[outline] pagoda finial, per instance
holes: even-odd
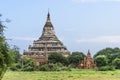
[[[90,51],[88,48],[88,52],[87,56],[91,56]]]
[[[48,8],[47,20],[47,22],[50,22],[50,15],[49,10]]]
[[[48,9],[48,13],[47,17],[50,17],[50,14]]]

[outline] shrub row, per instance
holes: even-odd
[[[38,70],[41,71],[71,71],[71,68],[63,66],[61,63],[57,63],[55,64],[47,64],[40,66]]]
[[[112,66],[101,66],[103,67],[99,67],[95,68],[95,70],[100,71],[112,71],[116,69]]]

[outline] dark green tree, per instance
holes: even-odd
[[[20,55],[19,49],[15,44],[12,49],[9,50],[11,51],[9,51],[14,62],[14,63],[18,63],[19,62],[21,58],[21,53]]]
[[[102,55],[106,56],[107,61],[107,65],[110,66],[112,66],[112,61],[116,58],[120,58],[120,49],[116,47],[117,48],[106,48],[101,50],[94,55],[94,59],[98,56]]]
[[[22,71],[34,71],[36,66],[35,61],[33,59],[29,58],[23,58],[21,64],[22,62],[21,69],[22,67]]]
[[[10,54],[13,61],[13,64],[10,66],[10,70],[15,71],[17,71],[21,69],[21,54],[19,52],[19,48],[18,47],[14,45],[9,51]]]
[[[120,58],[117,58],[112,61],[114,62],[112,62],[116,69],[120,69]]]
[[[106,48],[104,49],[103,49],[98,52],[94,55],[94,58],[100,55],[104,55],[107,56],[108,54],[112,54],[113,53],[113,49],[111,48]]]
[[[3,26],[1,19],[0,22],[0,80],[1,80],[7,69],[10,65],[12,62],[12,61],[11,57],[9,53],[9,47],[6,41],[6,39],[4,35],[4,30],[5,26]]]
[[[107,64],[107,59],[105,55],[100,55],[98,56],[94,59],[96,63],[96,66],[99,67],[106,66]]]
[[[51,53],[48,57],[49,64],[50,63],[55,63],[53,64],[57,63],[60,63],[64,65],[68,65],[68,61],[66,57],[65,57],[60,53],[59,53],[53,52],[55,53]]]
[[[80,62],[81,64],[81,62],[84,58],[85,57],[86,57],[84,53],[80,52],[73,52],[68,58],[69,64],[71,64],[75,66],[77,66]]]

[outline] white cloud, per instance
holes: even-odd
[[[71,0],[74,2],[78,3],[82,3],[95,2],[120,2],[120,0]]]
[[[9,37],[8,39],[14,40],[27,41],[31,41],[36,40],[36,38],[30,37]]]
[[[79,43],[87,42],[90,43],[120,43],[120,36],[100,36],[102,37],[89,38],[83,38],[76,41]]]

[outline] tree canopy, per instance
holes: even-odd
[[[85,56],[84,53],[80,52],[73,52],[68,58],[69,64],[71,64],[75,66],[76,66],[83,60]]]
[[[120,58],[116,58],[112,61],[114,62],[112,62],[116,69],[120,69]]]
[[[96,63],[96,66],[99,67],[106,66],[107,64],[107,59],[105,55],[100,55],[98,56],[94,59]]]
[[[96,63],[98,67],[101,63],[96,59],[101,58],[103,58],[98,56],[105,56],[106,58],[107,59],[103,61],[106,61],[106,65],[109,66],[113,66],[117,67],[118,66],[114,64],[119,64],[115,62],[118,61],[120,58],[120,49],[116,47],[117,48],[106,48],[101,50],[94,55],[94,58],[96,62]],[[116,60],[116,58],[117,58],[117,59]]]
[[[54,52],[55,53],[51,53],[48,57],[49,64],[50,63],[62,63],[63,65],[67,65],[68,63],[67,58],[62,55],[62,54]]]
[[[11,55],[10,57],[9,51],[9,47],[6,41],[6,39],[4,35],[4,31],[5,25],[4,27],[1,20],[0,22],[0,80],[1,80],[3,76],[6,71],[8,66],[10,66],[10,65],[12,62]],[[0,15],[0,17],[1,17],[1,16]]]

